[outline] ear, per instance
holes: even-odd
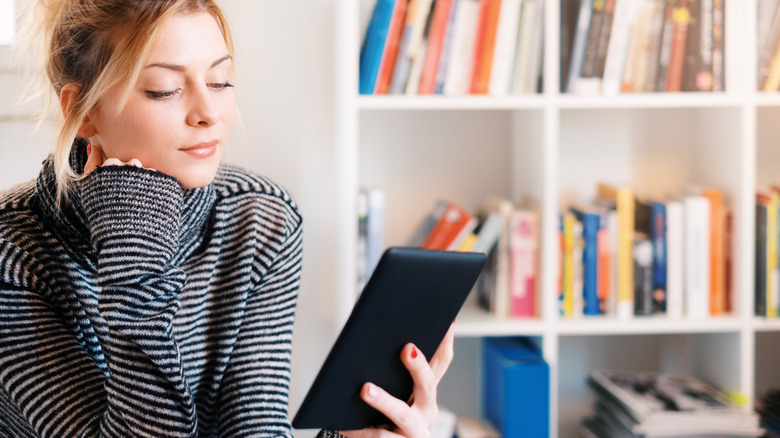
[[[69,83],[62,87],[60,94],[60,100],[61,110],[64,118],[67,118],[80,95],[81,87],[73,83]],[[88,113],[85,117],[81,124],[77,133],[79,137],[86,138],[94,136],[97,131]]]

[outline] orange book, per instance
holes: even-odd
[[[451,9],[453,6],[453,0],[437,0],[434,9],[430,28],[428,36],[428,45],[425,60],[418,90],[418,94],[434,94],[436,87],[436,80],[440,59],[450,15]]]
[[[473,229],[476,224],[476,218],[461,207],[454,203],[450,203],[445,210],[423,243],[421,248],[435,250],[448,250],[457,249],[463,241]]]
[[[375,94],[388,94],[392,80],[399,49],[400,41],[405,22],[408,0],[397,0],[395,4],[382,57],[382,58],[375,88]]]
[[[492,61],[501,2],[501,0],[483,0],[480,11],[480,25],[477,30],[477,46],[475,47],[474,66],[474,72],[472,78],[471,89],[471,93],[476,94],[487,94],[489,90],[489,84],[491,75]]]
[[[688,24],[690,20],[690,12],[687,6],[682,6],[676,7],[673,13],[673,32],[668,65],[665,91],[670,92],[676,92],[681,91],[682,76],[685,57],[685,51],[688,28]]]
[[[609,231],[607,228],[601,228],[597,234],[597,258],[598,262],[597,267],[597,293],[601,307],[602,314],[607,314],[607,304],[611,291],[611,265],[612,261],[611,246]]]
[[[710,315],[720,315],[725,313],[726,308],[725,267],[725,220],[723,196],[722,192],[717,189],[705,189],[701,194],[708,199],[710,206]]]

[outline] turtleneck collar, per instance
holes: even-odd
[[[37,179],[37,190],[45,220],[51,224],[55,234],[76,256],[94,267],[96,258],[90,242],[90,234],[81,200],[80,182],[70,185],[67,196],[58,207],[57,196],[57,186],[53,159],[52,154],[44,160],[42,169]],[[198,243],[205,234],[215,198],[213,183],[205,187],[183,190],[184,195],[179,226],[179,248],[172,262],[177,264],[187,257],[191,251],[199,247]],[[86,148],[87,144],[83,139],[77,139],[74,143],[71,155],[71,165],[77,173],[81,173],[87,160]]]

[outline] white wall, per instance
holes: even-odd
[[[333,132],[334,119],[333,98],[333,23],[335,0],[315,0],[288,2],[265,0],[221,0],[222,5],[233,27],[237,48],[236,64],[237,70],[236,86],[243,127],[237,126],[227,160],[267,175],[289,189],[297,201],[304,217],[304,268],[293,343],[293,378],[291,392],[291,415],[295,412],[335,337],[335,329],[331,321],[335,308],[333,293],[336,283],[335,273],[336,183]],[[35,177],[51,145],[52,128],[49,124],[34,134],[29,108],[11,110],[11,104],[19,90],[19,77],[3,67],[4,53],[0,51],[0,189]]]

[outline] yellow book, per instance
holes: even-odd
[[[618,318],[625,319],[633,317],[634,308],[633,250],[634,230],[634,215],[635,203],[633,189],[624,186],[620,187],[601,183],[597,186],[597,196],[614,204],[617,212],[618,220],[617,275],[617,296],[616,313]]]
[[[770,202],[768,206],[767,227],[767,268],[766,272],[767,278],[767,291],[766,298],[767,318],[778,318],[778,306],[780,303],[780,275],[778,274],[779,264],[778,243],[780,230],[778,224],[778,208],[780,205],[780,196],[774,192],[770,194]]]
[[[574,278],[574,265],[573,261],[574,239],[574,227],[576,220],[574,213],[567,212],[563,216],[563,255],[562,259],[563,267],[563,296],[562,309],[564,317],[569,318],[574,315],[574,292],[573,288]]]

